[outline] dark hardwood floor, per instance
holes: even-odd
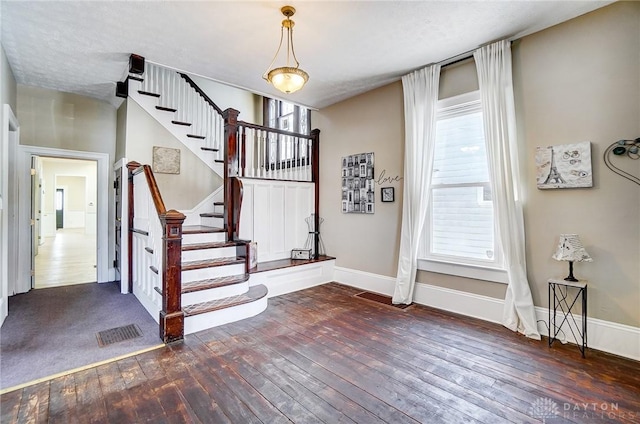
[[[184,342],[1,395],[1,422],[216,423],[456,423],[479,422],[488,424],[538,422],[557,423],[640,422],[640,363],[591,350],[584,360],[574,345],[548,347],[546,341],[532,341],[497,325],[416,305],[403,310],[352,297],[360,291],[337,284],[330,284],[270,299],[268,309],[257,317],[188,336]]]

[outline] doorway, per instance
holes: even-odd
[[[39,233],[33,238],[32,253],[34,260],[34,278],[33,287],[37,289],[96,282],[97,278],[96,272],[97,240],[96,233],[97,161],[88,160],[48,157],[32,155],[32,192],[34,197],[31,204],[35,206],[32,211],[33,230]]]
[[[64,224],[64,189],[58,188],[56,190],[55,204],[56,202],[56,230],[60,229],[64,227],[63,222]]]

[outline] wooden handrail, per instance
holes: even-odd
[[[279,129],[264,126],[243,121],[237,121],[238,126],[260,130],[266,131],[267,132],[290,136],[301,138],[305,138],[310,140],[314,139],[312,135],[297,133]]]
[[[202,90],[188,75],[183,73],[179,73],[182,78],[197,92],[202,96],[204,100],[208,103],[221,115],[222,115],[223,111],[205,94]]]
[[[162,308],[160,312],[160,337],[165,344],[184,339],[184,314],[181,308],[181,255],[182,225],[186,217],[180,212],[166,209],[151,167],[147,165],[142,165],[137,162],[129,162],[127,166],[129,173],[129,267],[129,282],[130,292],[133,292],[133,274],[132,270],[133,256],[133,250],[132,235],[134,231],[134,176],[143,172],[150,191],[151,197],[163,230],[162,269]]]

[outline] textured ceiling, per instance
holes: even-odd
[[[297,55],[303,69],[309,73],[311,79],[301,91],[288,96],[291,101],[316,108],[326,106],[388,83],[417,68],[455,56],[492,41],[526,35],[606,5],[612,1],[288,1],[208,1],[200,2],[108,1],[2,1],[0,5],[2,42],[10,64],[19,83],[81,94],[115,103],[115,82],[124,78],[130,53],[140,54],[148,60],[267,95],[283,97],[261,78],[277,47],[282,17],[278,8],[288,3],[296,7],[294,40]]]

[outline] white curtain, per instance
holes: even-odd
[[[489,171],[491,177],[494,208],[494,216],[498,231],[498,240],[501,245],[509,281],[507,289],[503,314],[503,324],[509,329],[520,332],[531,338],[540,339],[536,320],[535,311],[526,272],[524,224],[522,205],[518,193],[518,186],[520,179],[514,100],[512,78],[510,42],[503,40],[481,48],[474,53],[480,88]]]
[[[402,77],[404,97],[405,135],[403,210],[400,249],[396,283],[393,298],[393,304],[412,304],[416,277],[418,250],[427,213],[435,140],[436,110],[437,106],[440,70],[440,65],[432,65]]]

